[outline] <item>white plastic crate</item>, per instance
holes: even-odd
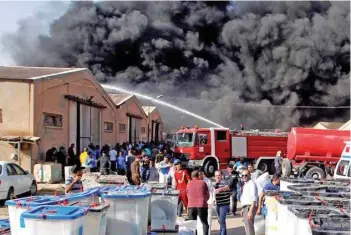
[[[212,211],[216,209],[212,204],[209,204],[208,207],[208,219],[209,231],[211,231],[212,225],[212,215],[216,213],[216,212]],[[197,223],[196,227],[197,231],[197,235],[203,235],[203,226],[201,221],[198,215],[197,219]]]
[[[62,166],[61,164],[53,163],[46,163],[44,164],[35,164],[34,167],[34,174],[33,174],[35,178],[38,183],[57,183],[61,181],[62,177]]]
[[[279,235],[278,232],[278,220],[277,216],[278,210],[278,202],[275,197],[276,196],[272,196],[266,195],[265,198],[266,203],[267,211],[265,226],[265,234],[268,235]]]
[[[4,220],[0,220],[0,234],[3,235],[11,235],[10,224],[9,220],[7,219],[2,219]]]
[[[106,227],[107,221],[106,214],[110,207],[111,206],[107,204],[95,203],[92,204],[77,202],[74,203],[69,206],[76,206],[89,208],[89,211],[86,217],[84,222],[85,226],[83,235],[105,235],[106,233]]]
[[[291,221],[293,217],[292,213],[289,211],[288,207],[294,205],[309,206],[318,205],[316,206],[321,205],[321,203],[315,199],[301,196],[292,196],[286,199],[285,199],[281,197],[277,198],[278,202],[277,219],[278,217],[278,234],[284,234],[291,235],[293,231],[288,229],[291,225]]]
[[[166,184],[164,183],[160,183],[156,181],[149,181],[149,182],[143,185],[145,187],[152,192],[158,189],[164,189],[166,188]],[[151,196],[149,202],[148,218],[148,222],[150,225],[151,221]]]
[[[283,191],[293,191],[289,189],[288,190],[288,186],[292,185],[309,184],[316,182],[314,180],[304,179],[300,179],[290,178],[286,179],[282,178],[281,180],[280,178],[280,190]]]
[[[73,166],[65,166],[64,170],[64,174],[65,182],[72,174],[72,170]]]
[[[82,202],[90,204],[91,203],[98,203],[99,201],[99,188],[92,188],[82,192],[67,194],[61,197],[61,200],[67,204],[71,204],[75,202]]]
[[[318,206],[289,206],[289,222],[290,220],[289,226],[286,230],[290,230],[289,234],[297,235],[302,234],[307,235],[312,234],[311,228],[309,222],[309,216],[316,217],[314,216],[323,217],[338,217],[342,218],[349,217],[349,214],[346,212],[342,212],[330,207]]]
[[[66,206],[42,206],[27,211],[22,214],[21,219],[21,227],[24,229],[22,235],[36,235],[40,234],[45,235],[45,234],[56,235],[84,235],[84,221],[87,211],[85,208]]]
[[[125,188],[124,190],[112,191],[101,193],[101,197],[105,203],[110,204],[110,208],[107,213],[107,224],[106,235],[116,235],[117,232],[120,235],[143,235],[147,234],[148,228],[148,215],[149,199],[151,195],[150,191],[146,190],[141,190],[133,189],[129,190]]]
[[[13,235],[23,235],[24,233],[23,228],[20,227],[20,220],[22,213],[32,208],[45,205],[55,205],[59,199],[54,197],[46,197],[42,196],[44,197],[30,197],[13,200],[6,201],[6,205],[8,206],[8,210],[10,223],[11,233]]]
[[[151,203],[151,228],[155,230],[174,230],[176,225],[177,215],[178,200],[179,196],[179,191],[171,189],[164,190],[160,189],[157,189],[152,192]]]
[[[179,231],[179,227],[178,225],[174,228],[176,229],[170,230],[152,230],[147,234],[150,235],[178,235]]]

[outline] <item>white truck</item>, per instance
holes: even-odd
[[[345,146],[340,159],[338,163],[334,172],[334,179],[351,179],[351,141],[345,141]]]

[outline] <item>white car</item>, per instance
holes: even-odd
[[[35,195],[37,192],[37,185],[34,176],[24,170],[18,165],[12,162],[0,161],[0,200],[2,201],[12,199],[20,195],[28,193],[31,195]]]

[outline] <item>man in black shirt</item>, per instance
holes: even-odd
[[[79,161],[78,160],[75,153],[75,144],[72,143],[70,147],[68,149],[68,165],[71,166],[76,165],[74,164],[78,164],[81,162]]]
[[[230,199],[230,195],[231,195],[229,187],[227,181],[224,179],[221,171],[216,171],[215,174],[215,180],[216,180],[214,185],[215,191],[216,209],[220,225],[220,235],[225,235],[227,234],[226,227],[226,216],[229,211]]]
[[[235,216],[237,208],[237,192],[238,176],[237,172],[233,170],[233,164],[228,164],[227,171],[228,175],[225,176],[225,180],[227,181],[231,194],[230,200],[231,202],[231,208],[230,208],[233,215]]]

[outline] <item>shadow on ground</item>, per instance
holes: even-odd
[[[245,235],[245,231],[244,226],[242,226],[240,227],[227,229],[227,235]],[[220,233],[217,229],[216,231],[211,231],[211,235],[220,235]]]

